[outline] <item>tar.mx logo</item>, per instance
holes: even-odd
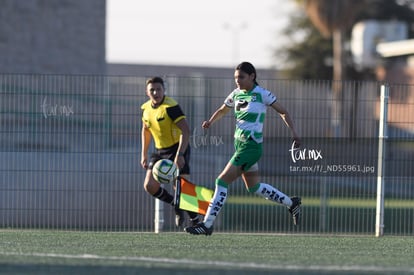
[[[207,134],[203,135],[200,135],[198,134],[196,129],[194,129],[193,134],[190,138],[191,147],[195,148],[212,145],[217,146],[224,144],[223,137],[219,136],[211,136]]]
[[[294,164],[296,161],[303,160],[316,160],[323,159],[322,154],[322,150],[312,149],[303,148],[303,149],[295,147],[295,142],[293,142],[290,150],[289,150],[291,154],[291,158]]]
[[[44,98],[40,106],[43,114],[44,118],[62,116],[66,116],[66,117],[74,114],[74,110],[73,106],[69,105],[64,105],[49,103],[47,97],[44,97]]]

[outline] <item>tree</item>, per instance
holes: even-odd
[[[294,0],[300,8],[289,16],[289,22],[283,33],[289,42],[274,50],[274,55],[283,65],[280,69],[283,75],[289,78],[298,79],[333,79],[333,74],[332,70],[333,60],[333,41],[332,37],[323,36],[321,31],[317,29],[305,12],[305,0]],[[389,20],[396,18],[409,24],[409,37],[414,37],[414,0],[363,0],[364,6],[355,11],[354,18],[352,23],[345,32],[343,38],[345,43],[349,41],[353,24],[359,21],[368,19]],[[343,66],[345,71],[343,75],[344,79],[349,79],[348,76],[356,77],[353,65],[350,59],[351,55],[349,51],[345,49]]]
[[[315,78],[315,70],[317,73],[317,79],[325,78],[328,67],[326,60],[329,60],[327,51],[320,52],[321,49],[328,50],[327,42],[331,44],[331,55],[333,62],[332,79],[339,81],[334,81],[332,87],[334,103],[332,110],[332,122],[333,130],[332,134],[336,136],[341,134],[341,127],[343,98],[341,80],[347,79],[346,72],[355,71],[351,62],[348,62],[350,55],[349,51],[346,51],[344,45],[349,38],[353,24],[360,20],[369,19],[379,19],[383,20],[395,18],[405,21],[411,24],[414,22],[414,0],[397,0],[393,1],[387,0],[294,0],[303,7],[307,14],[309,21],[302,20],[292,16],[289,28],[291,28],[284,33],[291,37],[295,37],[295,33],[303,34],[304,39],[297,44],[293,43],[285,48],[286,58],[290,67],[287,71],[287,75],[291,78]],[[312,56],[304,54],[312,50]],[[312,27],[316,28],[320,33],[315,33]],[[411,26],[410,31],[411,35],[414,30]],[[283,49],[278,55],[284,55]],[[321,44],[310,44],[316,41]],[[311,26],[305,25],[311,22]],[[315,66],[314,62],[320,64]],[[294,42],[293,38],[290,42]],[[319,67],[320,69],[314,70]]]
[[[344,49],[345,33],[352,25],[354,21],[355,15],[364,3],[362,0],[305,0],[305,9],[311,21],[324,37],[333,37],[333,79],[334,81],[332,86],[333,98],[333,103],[331,109],[332,135],[337,136],[341,136],[341,128],[343,113],[343,104],[342,81],[346,78],[344,74],[345,54]]]
[[[333,37],[333,80],[344,80],[344,57],[345,55],[344,50],[345,32],[350,29],[350,28],[354,22],[355,16],[364,4],[364,0],[305,0],[305,9],[311,21],[324,37]]]
[[[290,15],[288,26],[283,31],[283,36],[288,40],[283,46],[275,51],[275,56],[284,66],[280,68],[282,76],[291,79],[332,79],[332,39],[323,37],[317,29],[312,24],[302,9]]]

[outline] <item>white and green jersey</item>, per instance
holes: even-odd
[[[277,101],[276,96],[269,91],[259,86],[255,86],[252,91],[241,90],[237,88],[230,93],[224,102],[225,105],[234,109],[236,121],[236,127],[234,137],[239,140],[244,141],[250,137],[258,143],[263,143],[263,125],[265,118],[267,107]]]

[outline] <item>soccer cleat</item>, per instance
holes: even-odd
[[[175,215],[176,213],[175,220],[175,225],[178,227],[182,226],[184,222],[185,218],[184,213],[184,211],[180,209],[175,209]]]
[[[186,232],[190,234],[197,235],[205,235],[207,236],[212,234],[213,232],[213,227],[207,228],[204,224],[203,222],[199,222],[199,223],[193,226],[186,227],[184,230]]]
[[[301,212],[301,198],[299,197],[293,197],[291,198],[292,202],[292,206],[287,208],[289,209],[288,210],[292,216],[294,225],[298,225],[299,223]]]

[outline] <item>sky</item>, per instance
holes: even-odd
[[[203,66],[212,67],[233,67],[242,61],[248,61],[252,63],[258,68],[265,68],[278,67],[272,53],[284,42],[281,30],[286,26],[289,13],[296,8],[293,0],[212,0],[206,1],[184,0],[107,0],[106,60],[110,63],[175,65]]]

